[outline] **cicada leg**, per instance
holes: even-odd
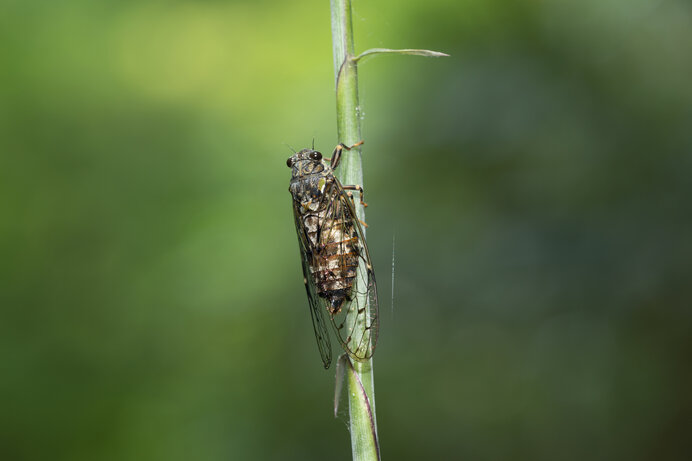
[[[325,160],[330,162],[331,169],[335,169],[339,165],[343,149],[350,150],[365,143],[362,140],[350,146],[351,147],[347,146],[343,143],[339,143],[336,147],[331,158]]]
[[[344,190],[355,190],[360,192],[360,203],[363,207],[367,207],[368,205],[364,201],[364,191],[362,186],[360,185],[346,185],[342,186]],[[352,193],[348,192],[349,197],[353,200],[353,196]]]

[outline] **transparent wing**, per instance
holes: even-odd
[[[320,239],[325,242],[338,241],[349,247],[341,249],[340,254],[355,253],[357,258],[357,269],[351,290],[340,310],[335,312],[327,311],[337,336],[343,348],[356,360],[366,360],[373,355],[378,335],[378,306],[376,282],[364,234],[351,199],[346,193],[340,183],[335,178],[333,194],[334,199],[329,203],[326,215],[332,224],[329,229],[323,229],[332,235],[321,235]],[[344,271],[354,262],[345,256],[342,261]],[[357,243],[351,237],[355,232]]]
[[[323,299],[318,297],[317,292],[313,278],[310,273],[310,265],[315,255],[313,251],[308,250],[308,241],[307,232],[300,219],[300,215],[298,211],[298,203],[293,200],[294,210],[294,217],[299,243],[304,281],[310,308],[314,332],[318,347],[325,369],[330,367],[332,356],[332,351],[324,314],[326,310]]]

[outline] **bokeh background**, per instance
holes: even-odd
[[[423,1],[355,0],[356,47],[426,48],[450,53],[446,59],[388,56],[369,59],[360,66],[368,236],[380,288],[381,336],[375,360],[378,420],[384,460],[605,460],[688,459],[692,450],[692,355],[690,275],[692,270],[692,5],[684,0],[429,0]],[[334,371],[323,371],[309,320],[290,205],[287,143],[297,149],[314,144],[325,153],[337,143],[328,1],[174,1],[2,0],[0,7],[0,458],[8,460],[349,460],[350,448],[345,415],[332,417]]]

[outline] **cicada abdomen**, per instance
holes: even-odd
[[[321,153],[311,149],[304,149],[288,159],[287,163],[293,172],[289,190],[293,197],[294,217],[299,240],[305,285],[310,306],[315,334],[324,365],[327,369],[331,362],[331,347],[325,319],[329,319],[340,342],[349,355],[357,360],[364,360],[372,356],[377,341],[378,325],[378,310],[375,278],[361,225],[356,215],[352,197],[345,189],[360,190],[362,199],[362,188],[358,186],[342,186],[333,173],[339,162],[341,150],[348,147],[340,144],[335,150],[329,164],[323,161]]]

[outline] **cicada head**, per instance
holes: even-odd
[[[324,166],[322,162],[322,155],[320,152],[310,149],[303,149],[287,159],[287,166],[292,169],[292,174],[294,178],[313,174],[322,173],[324,170]]]

